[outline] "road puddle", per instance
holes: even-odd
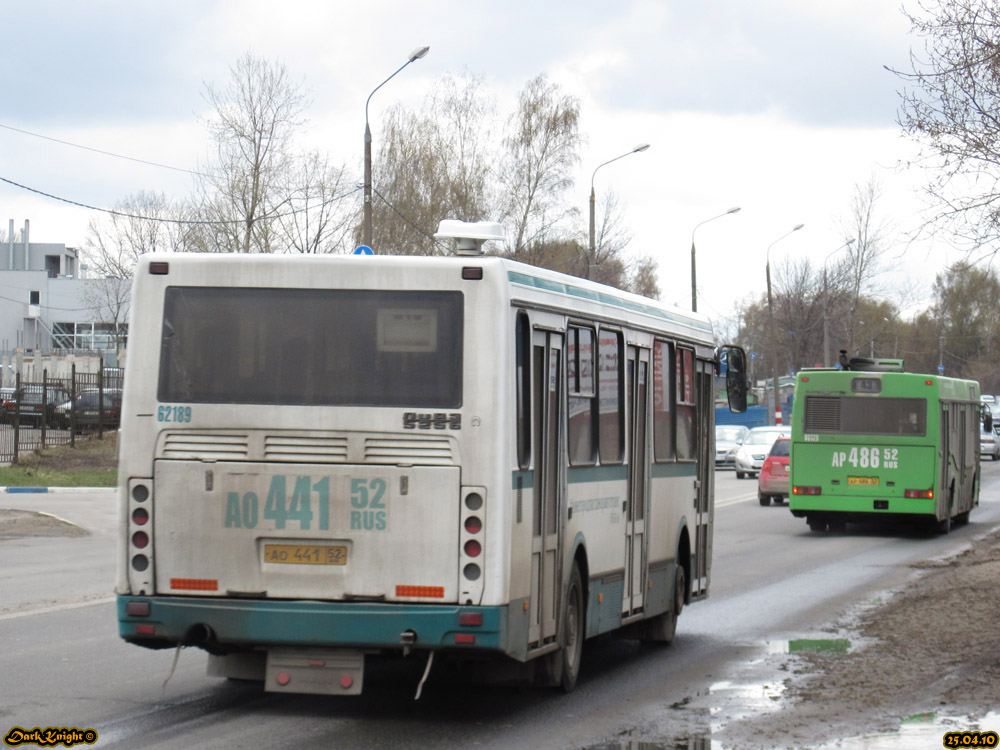
[[[615,740],[597,745],[589,746],[581,750],[712,750],[712,740],[708,737],[680,737],[667,741],[653,741],[638,739],[628,736],[624,736]]]

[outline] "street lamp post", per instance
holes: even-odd
[[[697,311],[696,270],[695,230],[702,225],[727,215],[734,214],[740,211],[741,207],[734,207],[723,213],[705,220],[696,225],[692,231],[691,256],[691,285],[692,293],[691,297],[692,303],[692,311]]]
[[[771,339],[772,361],[772,376],[773,398],[769,405],[769,424],[775,424],[775,415],[778,404],[779,394],[779,377],[777,343],[777,334],[774,319],[772,289],[769,257],[770,249],[780,241],[794,232],[803,228],[804,224],[800,223],[773,242],[768,246],[766,256],[766,274],[768,305],[769,324]]]
[[[592,173],[590,197],[589,200],[589,253],[586,274],[586,278],[590,278],[590,271],[596,257],[595,222],[595,199],[594,180],[599,169],[604,166],[632,154],[645,151],[650,148],[650,143],[638,145],[628,152],[624,153],[597,166]]]
[[[829,253],[824,261],[823,268],[823,336],[824,358],[823,363],[824,367],[830,367],[829,335],[828,316],[828,296],[827,273],[827,264],[830,258],[842,249],[851,245],[856,241],[853,237],[845,243]]]
[[[362,244],[370,247],[372,242],[372,174],[371,135],[368,112],[369,104],[374,93],[411,63],[424,57],[429,52],[429,46],[424,46],[414,51],[405,63],[375,88],[368,96],[365,106],[364,162],[364,192]]]

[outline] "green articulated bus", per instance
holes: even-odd
[[[812,531],[843,530],[848,522],[862,522],[877,518],[915,521],[948,532],[954,523],[966,523],[972,508],[978,505],[980,466],[978,437],[982,418],[979,384],[975,381],[904,372],[902,360],[842,358],[845,369],[807,369],[798,373],[793,401],[790,470],[791,491],[789,506],[794,517],[805,518]]]

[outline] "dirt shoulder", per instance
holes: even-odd
[[[723,744],[744,748],[802,747],[833,739],[896,730],[905,717],[930,713],[979,719],[1000,708],[1000,529],[976,541],[971,548],[953,558],[914,564],[921,574],[880,606],[868,608],[833,636],[850,640],[852,647],[847,653],[808,653],[786,657],[791,676],[785,680],[783,705],[779,712],[751,718],[726,727]],[[999,726],[983,726],[981,730],[1000,730]]]

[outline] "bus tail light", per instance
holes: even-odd
[[[486,524],[486,487],[463,486],[461,490],[461,502],[459,524],[459,562],[462,574],[459,593],[461,604],[468,605],[478,604],[483,594],[483,575],[485,564]]]
[[[483,622],[483,616],[482,612],[459,612],[459,626],[468,626],[473,627],[478,626],[482,626]]]
[[[805,495],[816,496],[821,495],[821,487],[817,486],[794,486],[792,489],[792,495]]]
[[[152,480],[148,478],[134,479],[129,481],[127,520],[128,529],[127,542],[127,550],[129,557],[128,579],[132,594],[144,596],[153,594],[154,523],[152,494],[151,490]]]
[[[914,489],[908,489],[904,491],[904,497],[911,499],[934,499],[934,493],[933,489],[918,490]]]

